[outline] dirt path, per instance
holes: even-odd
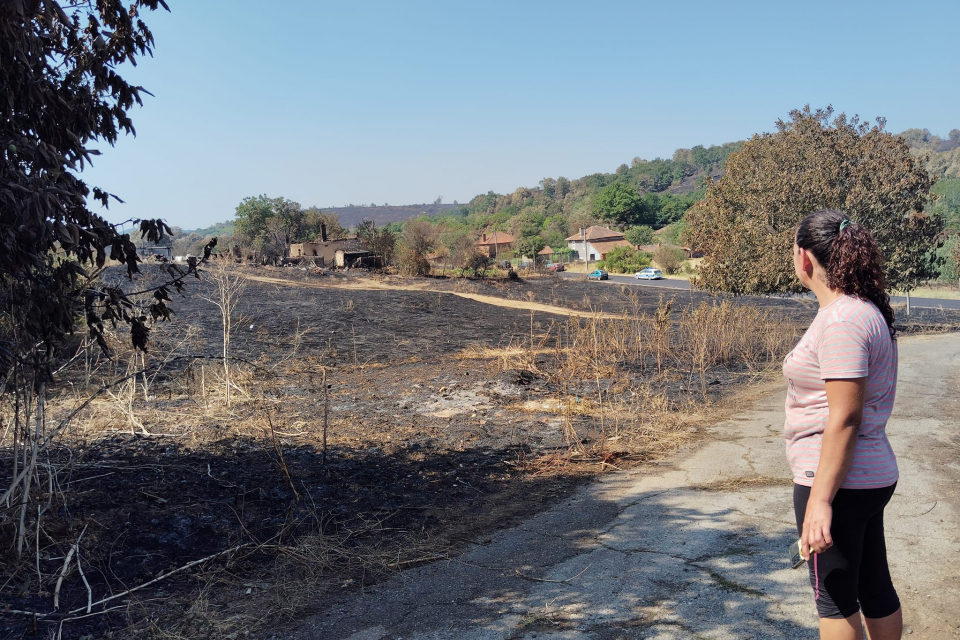
[[[559,315],[579,317],[596,317],[608,319],[616,319],[622,316],[601,312],[586,312],[529,301],[512,300],[494,296],[436,289],[418,284],[403,284],[379,281],[369,278],[335,281],[325,280],[321,282],[300,281],[252,275],[246,275],[248,279],[259,282],[284,286],[323,289],[336,288],[341,289],[364,290],[414,291],[444,295],[452,295],[482,303],[500,307],[526,310]]]
[[[789,478],[781,437],[783,391],[779,385],[749,410],[712,428],[710,441],[659,467],[614,474],[582,489],[566,502],[490,539],[479,539],[469,552],[413,569],[364,592],[346,591],[294,632],[274,636],[293,640],[468,639],[477,640],[547,638],[606,640],[640,638],[663,640],[704,639],[816,638],[816,619],[806,574],[786,566],[785,549],[795,538]],[[901,339],[900,393],[889,431],[900,461],[902,480],[887,512],[887,529],[893,575],[904,605],[906,624],[913,638],[943,640],[960,637],[960,545],[956,533],[960,524],[960,430],[958,426],[960,383],[960,334]]]

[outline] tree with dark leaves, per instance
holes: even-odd
[[[885,256],[885,278],[889,289],[908,291],[936,273],[935,250],[941,242],[942,217],[924,210],[936,178],[928,174],[923,159],[914,158],[904,140],[885,131],[883,118],[873,126],[827,109],[812,110],[808,107],[791,112],[789,121],[777,121],[777,132],[756,135],[728,158],[725,175],[709,187],[705,199],[696,203],[686,214],[687,239],[693,248],[706,254],[693,283],[703,289],[744,294],[779,294],[804,290],[795,276],[790,254],[798,222],[810,212],[825,208],[841,210],[871,230]]]
[[[0,333],[0,381],[15,361],[28,359],[37,345],[48,353],[84,318],[92,337],[105,347],[101,329],[104,321],[128,323],[135,347],[146,349],[149,319],[168,318],[169,289],[181,287],[188,270],[170,267],[170,283],[153,291],[152,300],[141,307],[119,288],[104,289],[95,284],[95,276],[109,258],[123,264],[130,278],[139,271],[136,247],[130,236],[89,209],[89,199],[105,205],[117,197],[85,182],[79,173],[98,151],[92,145],[100,143],[114,144],[121,134],[136,133],[127,112],[148,92],[123,80],[116,67],[151,52],[153,37],[141,18],[141,12],[167,6],[162,0],[105,0],[71,3],[68,13],[54,0],[8,0],[0,3],[0,106],[4,116],[0,124],[0,305],[4,319]],[[171,232],[161,220],[135,220],[140,236],[155,243]]]
[[[8,396],[16,408],[14,442],[23,465],[13,464],[13,479],[0,501],[17,507],[16,523],[0,514],[0,530],[15,531],[15,551],[19,557],[33,535],[25,535],[30,525],[39,529],[39,515],[29,507],[38,479],[38,456],[68,420],[44,430],[44,396],[67,336],[82,324],[105,351],[104,323],[129,326],[133,347],[146,351],[151,322],[169,317],[170,292],[182,289],[185,278],[196,274],[196,258],[185,267],[166,265],[166,283],[135,292],[104,284],[98,277],[109,259],[124,265],[128,279],[140,271],[135,244],[121,226],[112,224],[89,209],[90,199],[106,207],[113,196],[79,177],[100,143],[113,145],[121,134],[136,133],[127,112],[148,92],[123,80],[117,68],[152,52],[153,38],[140,13],[167,7],[163,0],[75,0],[63,6],[54,0],[1,0],[0,5],[0,217],[0,396]],[[134,220],[138,233],[151,242],[159,242],[172,231],[162,220]],[[217,240],[213,239],[203,251],[206,260]],[[31,406],[37,429],[28,429]]]

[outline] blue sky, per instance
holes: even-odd
[[[161,217],[182,228],[196,228],[231,219],[242,198],[263,193],[322,207],[367,203],[463,202],[490,189],[503,193],[561,175],[571,178],[613,169],[632,158],[670,157],[676,148],[724,143],[769,130],[793,108],[827,106],[866,118],[887,117],[889,131],[924,126],[940,136],[960,126],[960,1],[794,3],[790,2],[522,2],[368,2],[167,0],[172,11],[146,14],[156,41],[155,54],[124,74],[156,95],[131,114],[138,133],[104,152],[84,177],[127,201],[111,205],[107,218]]]

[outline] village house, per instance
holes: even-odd
[[[356,236],[331,240],[308,242],[291,244],[289,254],[291,258],[311,258],[318,259],[319,266],[335,266],[337,252],[356,252],[361,250],[360,241]]]
[[[607,228],[594,225],[565,239],[569,249],[576,253],[579,260],[592,261],[605,259],[607,253],[617,247],[634,247],[631,243],[625,239],[624,234]]]
[[[489,257],[496,258],[511,250],[515,241],[515,236],[505,232],[494,231],[490,233],[483,233],[475,246],[481,251],[486,252]]]

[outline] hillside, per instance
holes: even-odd
[[[402,222],[412,217],[417,217],[422,213],[433,216],[458,209],[459,204],[429,204],[428,203],[392,206],[387,205],[379,206],[357,206],[321,208],[325,212],[339,216],[341,225],[348,228],[357,226],[364,219],[373,220],[379,226],[385,226],[394,222]]]
[[[960,129],[953,129],[946,140],[933,134],[927,129],[911,128],[899,134],[909,145],[912,153],[917,156],[928,155],[927,167],[930,172],[938,174],[943,178],[960,179]]]
[[[184,229],[177,227],[173,227],[174,234],[178,236],[194,234],[202,238],[226,235],[232,235],[235,230],[235,224],[233,220],[229,221],[217,223],[206,228],[194,229]]]

